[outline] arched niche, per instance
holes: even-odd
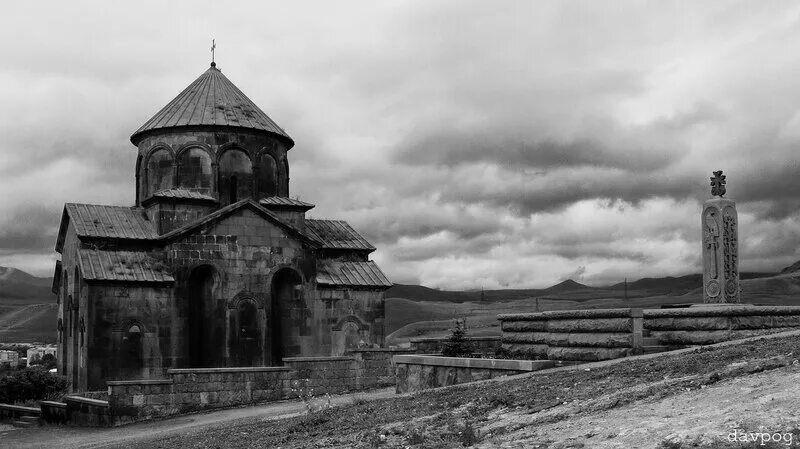
[[[252,196],[253,174],[253,165],[247,153],[238,149],[230,149],[221,154],[219,161],[219,197],[221,204],[229,204]]]
[[[297,337],[305,333],[304,325],[306,316],[308,311],[303,300],[303,279],[301,274],[292,267],[279,267],[271,274],[270,299],[271,297],[269,326],[271,330],[271,346],[272,364],[277,365],[282,364],[282,358],[299,355],[299,347],[295,345]]]
[[[209,193],[211,192],[212,170],[212,160],[207,151],[199,147],[192,147],[181,152],[179,158],[179,186],[187,189]]]
[[[257,183],[257,190],[262,197],[267,197],[276,196],[278,193],[278,170],[275,158],[270,154],[265,151],[265,152],[260,153],[258,162],[259,168]]]
[[[129,321],[124,324],[121,329],[121,337],[119,353],[119,364],[122,369],[132,373],[138,372],[143,366],[143,340],[145,329],[143,325],[137,321]]]
[[[174,161],[171,152],[164,148],[159,148],[154,151],[148,156],[146,166],[146,190],[148,196],[158,191],[174,187]]]
[[[188,362],[190,367],[213,367],[216,361],[216,356],[219,352],[219,343],[224,336],[219,334],[217,322],[218,318],[214,307],[216,292],[219,286],[219,277],[217,269],[213,265],[204,264],[193,268],[187,280],[185,291],[184,306],[186,311],[187,321]]]

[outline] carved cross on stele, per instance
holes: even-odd
[[[722,197],[726,192],[725,183],[726,176],[722,174],[724,172],[720,171],[713,171],[714,177],[710,177],[712,190],[711,191],[712,196],[717,196]]]

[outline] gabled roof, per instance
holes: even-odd
[[[213,62],[211,67],[207,70],[143,125],[131,136],[131,142],[136,146],[145,133],[160,129],[188,126],[215,126],[244,128],[268,132],[283,138],[292,147],[295,143],[277,124],[218,70]]]
[[[159,239],[168,241],[189,233],[199,228],[223,219],[244,208],[248,208],[264,218],[268,221],[281,228],[289,234],[301,241],[314,247],[318,247],[319,243],[289,224],[285,223],[281,219],[265,208],[248,198],[221,208],[195,221],[162,235]]]
[[[315,205],[300,200],[277,196],[263,198],[258,202],[260,204],[268,209],[288,209],[309,210],[315,207]]]
[[[383,287],[388,288],[393,285],[386,276],[380,269],[374,261],[348,261],[324,260],[318,263],[316,280],[318,285],[361,287]]]
[[[357,250],[374,251],[375,247],[368,242],[345,221],[337,220],[326,220],[309,219],[305,220],[307,232],[313,237],[321,242],[323,248],[328,249],[336,249]]]
[[[108,251],[88,249],[79,249],[78,254],[78,260],[82,277],[88,281],[116,281],[139,282],[168,283],[174,282],[174,278],[167,272],[163,270],[163,266],[146,252],[128,251]]]
[[[91,238],[108,238],[132,240],[154,240],[159,237],[152,223],[146,219],[143,209],[130,207],[111,206],[69,203],[65,205],[55,251],[61,252],[68,222],[72,223],[78,237]]]

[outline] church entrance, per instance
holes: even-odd
[[[214,308],[214,292],[216,284],[217,274],[215,268],[209,265],[201,265],[192,271],[188,280],[188,299],[187,303],[188,311],[187,318],[188,330],[187,335],[189,367],[214,367],[215,355],[217,349],[214,344],[216,336],[215,326],[213,318]]]
[[[258,324],[258,309],[255,303],[251,300],[244,300],[239,302],[236,312],[235,328],[237,332],[235,343],[233,350],[234,360],[237,366],[256,366],[261,364],[261,334]]]
[[[271,311],[270,320],[272,365],[283,365],[282,358],[294,356],[300,353],[299,343],[296,338],[304,325],[305,314],[305,308],[302,302],[302,279],[297,271],[291,268],[282,268],[273,275],[271,290]]]

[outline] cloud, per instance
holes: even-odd
[[[0,263],[50,275],[55,231],[64,201],[127,205],[132,203],[136,149],[127,141],[131,133],[208,67],[209,32],[217,39],[217,66],[297,141],[290,153],[292,195],[317,204],[312,216],[346,219],[378,247],[374,257],[391,279],[447,288],[545,287],[571,276],[590,284],[615,283],[625,278],[684,274],[699,271],[698,215],[702,202],[709,197],[708,176],[718,168],[727,172],[729,197],[739,202],[742,268],[773,271],[800,258],[798,147],[800,141],[800,91],[797,87],[800,6],[788,1],[763,4],[720,2],[677,6],[667,2],[617,2],[613,8],[601,3],[440,1],[415,4],[367,1],[275,3],[172,2],[167,5],[146,1],[135,5],[53,4],[46,9],[22,3],[4,9],[0,38],[9,45],[0,72],[0,238]]]

